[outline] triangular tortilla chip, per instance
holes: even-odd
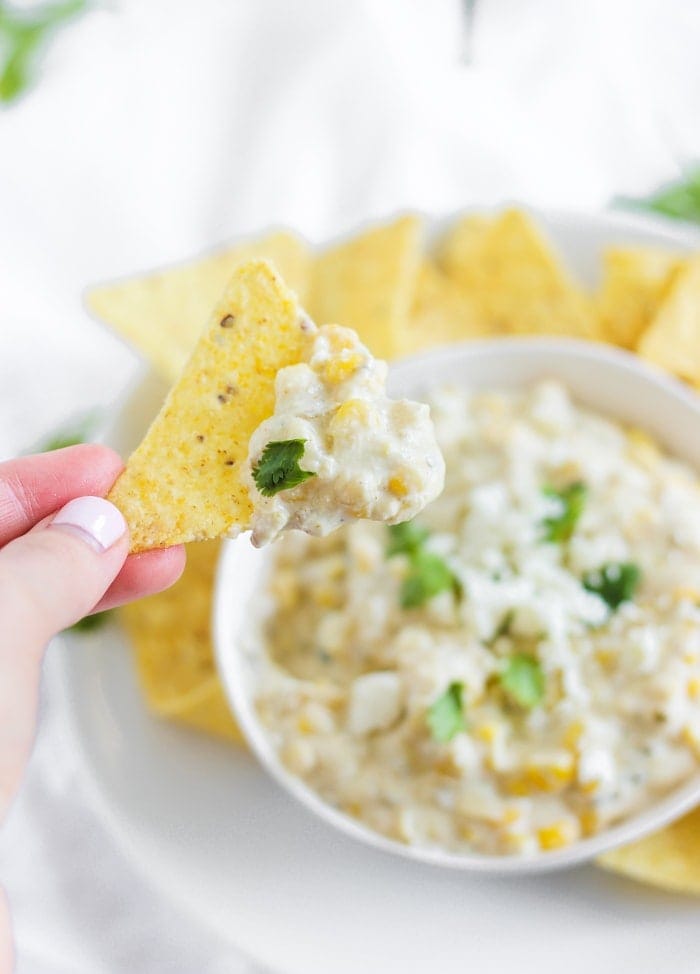
[[[294,290],[302,303],[305,299],[310,267],[310,252],[302,240],[291,233],[280,231],[252,242],[233,246],[188,263],[168,268],[131,279],[97,287],[87,293],[86,302],[90,311],[112,327],[143,353],[160,374],[172,382],[179,374],[192,351],[212,308],[217,301],[237,264],[256,258],[269,259],[289,286]]]
[[[415,353],[439,345],[452,343],[474,338],[490,337],[493,333],[487,321],[483,319],[467,293],[439,269],[432,261],[425,260],[419,271],[411,311],[402,331],[398,353],[403,354]]]
[[[630,248],[613,247],[606,250],[603,255],[603,278],[597,301],[602,339],[632,349],[656,313],[668,289],[671,280],[681,263],[679,255],[665,250],[644,247]]]
[[[325,251],[314,263],[307,310],[318,324],[336,323],[353,328],[373,353],[380,358],[392,358],[400,347],[402,330],[410,307],[420,256],[421,225],[418,217],[406,216],[388,224],[374,228]]]
[[[597,861],[599,865],[634,879],[670,890],[700,895],[700,809],[696,809],[662,830],[631,844],[604,854]]]
[[[229,709],[217,674],[210,630],[211,606],[219,547],[218,541],[188,545],[186,567],[179,581],[167,590],[123,607],[120,614],[132,644],[139,680],[149,706],[157,715],[189,724],[207,732],[239,741],[240,733]]]
[[[274,381],[279,369],[300,362],[304,351],[304,329],[296,298],[267,261],[256,260],[237,267],[177,384],[172,388],[160,412],[108,496],[124,514],[131,530],[131,551],[220,537],[235,527],[248,528],[252,507],[241,475],[253,431],[274,411]]]
[[[648,328],[642,335],[638,345],[638,351],[641,356],[658,365],[695,384],[700,386],[700,256],[694,256],[686,261],[676,274],[665,298]]]
[[[448,233],[438,250],[438,263],[467,294],[494,333],[527,334],[546,334],[584,338],[597,338],[597,325],[591,304],[573,282],[547,242],[526,213],[511,209],[491,220],[480,217],[462,218]]]

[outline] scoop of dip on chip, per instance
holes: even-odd
[[[445,464],[437,444],[428,406],[406,400],[392,400],[386,396],[387,364],[374,358],[352,330],[336,325],[315,326],[307,320],[309,343],[307,360],[280,370],[275,380],[275,412],[257,428],[250,441],[246,482],[253,504],[252,541],[258,547],[289,527],[314,535],[326,535],[350,518],[363,518],[393,524],[411,519],[442,491]]]

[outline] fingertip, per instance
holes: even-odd
[[[120,454],[107,445],[98,443],[81,443],[63,447],[43,454],[35,454],[35,456],[50,456],[54,458],[64,458],[72,462],[89,463],[101,469],[108,469],[120,472],[124,466],[124,462]]]
[[[95,609],[95,611],[116,607],[125,603],[160,592],[177,582],[185,567],[186,558],[184,545],[179,545],[164,549],[156,549],[130,555],[124,564],[119,574]]]

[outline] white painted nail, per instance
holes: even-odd
[[[72,529],[74,533],[80,536],[98,552],[106,551],[125,534],[127,527],[123,515],[113,504],[101,497],[85,496],[69,501],[56,515],[50,525]]]

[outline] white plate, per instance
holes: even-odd
[[[212,928],[262,962],[289,974],[349,974],[399,971],[411,974],[433,969],[560,972],[564,963],[568,974],[675,971],[697,972],[700,953],[700,912],[696,901],[653,891],[589,867],[537,878],[499,879],[456,874],[397,858],[340,835],[289,798],[244,752],[150,718],[138,693],[126,643],[116,626],[89,639],[66,639],[59,658],[66,712],[106,820],[129,855],[160,888]],[[698,237],[655,221],[616,215],[588,216],[538,216],[574,270],[588,283],[593,281],[601,247],[614,242],[698,245]],[[163,388],[152,378],[140,388],[124,414],[115,444],[126,450],[136,440],[156,406]]]

